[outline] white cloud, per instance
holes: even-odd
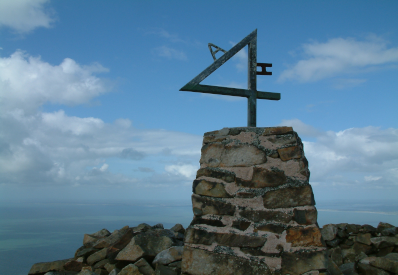
[[[44,27],[49,28],[54,20],[51,10],[45,9],[45,5],[50,1],[48,0],[2,0],[0,3],[0,26],[6,26],[11,28],[15,30],[20,33],[28,32],[38,27]]]
[[[1,177],[0,184],[35,185],[57,185],[79,186],[87,184],[94,184],[107,186],[119,184],[178,184],[186,180],[185,175],[166,175],[163,170],[155,171],[151,177],[138,180],[134,175],[123,170],[118,170],[118,165],[132,165],[130,170],[134,170],[134,164],[142,166],[140,162],[149,158],[163,168],[162,162],[165,158],[169,162],[179,159],[186,163],[199,158],[202,138],[194,135],[162,130],[141,130],[133,128],[130,120],[121,118],[112,123],[106,123],[98,118],[69,116],[62,110],[51,112],[40,112],[40,107],[49,101],[61,104],[82,104],[109,90],[102,79],[93,73],[107,71],[100,65],[83,66],[70,59],[65,59],[60,65],[54,66],[47,63],[38,58],[31,57],[19,51],[8,58],[0,58],[0,171]]]
[[[56,103],[70,105],[75,105],[89,102],[93,98],[108,91],[104,81],[94,75],[94,73],[107,72],[107,69],[96,63],[89,66],[81,66],[71,59],[66,57],[60,65],[54,66],[41,60],[40,57],[33,57],[26,54],[21,51],[17,51],[9,57],[0,58],[0,105],[3,111],[17,108],[22,109],[28,113],[33,112],[40,106],[46,102]]]
[[[335,76],[343,73],[354,72],[359,72],[364,68],[381,65],[389,63],[398,62],[398,47],[387,48],[388,42],[376,36],[370,36],[362,42],[352,38],[337,38],[331,39],[324,43],[314,42],[302,45],[305,58],[299,61],[294,65],[282,72],[278,80],[280,81],[289,80],[296,80],[300,82],[306,82],[315,81]],[[359,81],[361,84],[363,81]]]
[[[196,173],[196,172],[199,168],[199,165],[195,166],[190,164],[180,164],[176,165],[166,165],[165,167],[165,171],[175,174],[179,174],[191,179],[195,177]]]
[[[318,130],[312,126],[308,125],[297,119],[292,119],[290,120],[282,120],[279,126],[288,126],[293,127],[294,130],[301,136],[312,137],[316,137],[322,135],[322,133]]]
[[[186,60],[187,60],[187,58],[186,54],[182,51],[176,50],[176,49],[165,46],[161,46],[154,49],[153,48],[153,53],[161,57],[165,57],[169,59]]]
[[[398,186],[398,175],[396,167],[398,166],[398,129],[382,129],[370,126],[363,128],[352,128],[337,132],[329,131],[317,136],[316,141],[303,141],[305,149],[305,153],[309,161],[311,176],[311,181],[317,182],[318,186],[327,187],[355,187],[363,189],[370,188],[395,188],[395,193]]]

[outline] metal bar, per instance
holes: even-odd
[[[252,91],[252,92],[248,99],[248,127],[256,127],[256,116],[257,86],[256,80],[257,74],[257,30],[254,36],[248,45],[248,90]]]
[[[256,29],[241,41],[233,47],[226,53],[223,55],[209,66],[193,79],[184,86],[180,91],[185,91],[187,90],[186,86],[190,86],[198,84],[201,82],[212,73],[227,61],[233,56],[250,42],[257,34],[257,29]]]
[[[205,93],[216,94],[243,97],[249,97],[252,91],[251,91],[244,89],[231,88],[215,86],[203,85],[199,84],[192,87],[187,87],[190,89],[184,90],[185,86],[180,90],[183,91],[198,92]]]
[[[257,63],[257,67],[260,66],[261,68],[261,72],[258,72],[257,70],[256,74],[259,75],[272,75],[272,72],[268,72],[266,71],[266,67],[272,67],[272,63]]]
[[[281,95],[280,93],[264,92],[258,91],[257,94],[257,98],[260,99],[276,100],[280,100],[281,99]]]

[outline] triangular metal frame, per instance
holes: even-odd
[[[185,91],[206,93],[215,94],[244,97],[248,98],[248,126],[252,127],[256,127],[256,99],[280,100],[280,93],[262,92],[256,90],[257,60],[257,29],[256,29],[228,51],[199,74],[179,90],[181,91]],[[242,89],[199,84],[222,65],[247,45],[249,45],[248,68],[249,66],[248,79],[248,89]]]

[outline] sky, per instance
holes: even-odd
[[[398,1],[196,1],[0,0],[0,199],[4,201],[48,200],[190,200],[192,186],[199,164],[203,133],[228,127],[247,126],[247,99],[178,91],[188,82],[213,62],[208,46],[211,42],[227,51],[257,28],[257,62],[272,63],[272,76],[257,76],[257,90],[281,93],[281,101],[257,100],[257,127],[292,126],[302,139],[311,174],[311,179],[316,201],[364,199],[397,199],[398,192]],[[242,88],[247,88],[247,46],[201,83],[203,84]]]

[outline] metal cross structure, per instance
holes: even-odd
[[[215,61],[208,67],[193,79],[180,89],[180,91],[185,91],[206,93],[215,94],[244,97],[248,98],[248,127],[256,127],[256,99],[280,100],[280,93],[265,92],[257,91],[257,75],[272,75],[272,72],[267,72],[265,67],[272,67],[272,64],[268,63],[257,63],[257,29],[256,29],[227,52],[213,44],[209,43],[209,48]],[[248,44],[248,89],[243,89],[215,86],[205,85],[199,84],[207,77],[237,53],[246,46]],[[225,52],[219,59],[215,59],[215,55],[219,51]],[[261,71],[257,72],[257,67],[261,67]],[[212,47],[216,48],[217,50],[213,52]]]

